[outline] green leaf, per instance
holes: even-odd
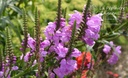
[[[7,1],[1,0],[0,1],[0,16],[2,14],[5,8],[5,4],[7,4],[5,2]]]
[[[12,6],[9,7],[19,14],[22,15],[22,11],[17,7],[12,5]]]
[[[33,22],[34,23],[35,22],[34,15],[33,16],[32,12],[28,11],[28,15],[31,19]]]
[[[10,29],[10,26],[17,35],[20,41],[21,43],[22,41],[21,34],[20,33],[20,29],[19,31],[18,27],[14,26],[14,25],[8,17],[4,18],[5,21],[9,26]]]

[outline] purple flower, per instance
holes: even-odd
[[[48,40],[44,40],[44,41],[40,43],[40,48],[45,48],[50,45],[50,41]]]
[[[47,54],[46,50],[45,52],[43,48],[40,48],[39,56],[40,60],[40,62],[43,62],[44,58],[42,57],[45,57]]]
[[[1,78],[2,77],[3,78],[2,75],[3,77],[4,72],[2,71],[0,71],[0,77]]]
[[[85,37],[90,38],[97,40],[99,38],[99,34],[97,33],[95,33],[89,29],[86,29],[85,32],[85,34],[86,32]]]
[[[93,64],[89,63],[87,65],[88,70],[89,69],[93,69]]]
[[[48,53],[55,52],[55,47],[57,46],[52,45],[49,49]]]
[[[69,60],[68,58],[67,63],[68,74],[73,72],[77,67],[77,65],[76,60],[70,60],[72,59]]]
[[[91,38],[89,38],[83,37],[84,41],[90,46],[91,46],[95,44],[95,41]]]
[[[104,47],[103,52],[107,54],[110,52],[111,48],[110,46],[106,45],[104,45]]]
[[[61,20],[60,24],[61,28],[67,25],[66,24],[66,23],[64,18],[61,18],[60,22]]]
[[[116,64],[118,60],[118,56],[115,54],[111,55],[111,57],[106,61],[111,65],[112,65]]]
[[[55,78],[55,74],[54,73],[50,73],[50,78]]]
[[[82,20],[82,15],[77,11],[76,10],[74,14],[69,14],[70,18],[69,19],[69,25],[73,26],[75,21],[76,21],[76,27],[78,28],[79,27]]]
[[[48,70],[48,74],[50,78],[55,78],[55,74],[50,70]]]
[[[28,62],[30,57],[29,56],[29,52],[25,54],[27,55],[24,56],[24,61],[27,62]]]
[[[60,41],[61,39],[62,43],[66,43],[69,42],[69,41],[71,37],[71,31],[72,33],[71,28],[71,26],[66,26],[63,28],[62,28],[61,32],[62,30]]]
[[[76,48],[75,47],[71,55],[73,57],[77,57],[81,55],[81,52]]]
[[[32,37],[28,36],[28,46],[33,50],[35,50],[35,44],[36,42]]]
[[[100,26],[98,25],[91,25],[87,27],[89,28],[88,29],[92,30],[93,32],[98,33],[100,30]],[[90,23],[92,21],[91,19]]]
[[[62,27],[66,26],[66,23],[64,18],[61,18],[61,25]]]
[[[47,51],[43,51],[45,50],[42,48],[40,48],[40,56],[45,57],[47,55]]]
[[[109,42],[110,46],[114,46],[114,45],[113,41],[111,41]]]
[[[57,30],[53,37],[54,44],[57,45],[58,45],[61,37],[62,36],[61,31]]]
[[[38,61],[34,60],[32,67],[36,65],[38,63],[36,62]]]
[[[18,66],[14,66],[13,65],[12,70],[18,70]]]
[[[88,28],[95,32],[95,33],[99,32],[101,24],[101,21],[103,21],[101,17],[102,15],[103,14],[99,14],[92,16],[87,22]]]
[[[58,45],[55,49],[55,50],[59,57],[65,57],[68,51],[68,48],[64,47],[62,44],[58,44]]]
[[[101,18],[103,14],[100,13],[100,14],[95,15],[90,18],[89,20],[92,20],[94,22],[90,23],[89,22],[89,26],[94,25],[99,25],[100,26],[101,25],[101,21],[103,21],[103,19]],[[88,23],[87,22],[87,24],[88,24]]]
[[[16,56],[11,56],[13,57],[12,61],[13,59],[13,64],[15,64],[17,59],[16,60]]]
[[[28,51],[24,57],[24,62],[28,62],[30,58],[32,55],[33,54],[29,52]],[[22,60],[23,56],[23,54],[21,57]]]
[[[54,71],[57,75],[59,78],[64,78],[64,76],[70,74],[71,73],[76,69],[77,65],[75,60],[67,60],[63,59],[60,63],[60,67],[59,67],[55,69],[54,70]]]
[[[16,56],[13,55],[12,58],[8,57],[6,57],[6,64],[4,65],[9,66],[11,65],[9,64],[15,64],[16,62]]]
[[[96,15],[95,15],[91,17],[88,19],[86,25],[87,23],[87,29],[85,31],[85,35],[83,36],[83,40],[90,46],[94,45],[95,43],[94,39],[95,40],[98,40],[99,36],[100,37],[98,33],[99,33],[101,24],[101,21],[103,21],[101,17],[102,15],[103,14],[98,14]]]
[[[109,59],[107,61],[111,65],[116,64],[118,60],[120,54],[121,54],[121,50],[120,50],[121,49],[121,46],[118,46],[116,47],[116,45],[114,45],[114,43],[112,41],[109,42],[109,45],[104,45],[104,48],[103,51],[105,53],[108,54],[110,51],[112,46],[113,51],[112,55],[110,55]],[[110,46],[109,46],[110,45]]]
[[[49,23],[48,24],[48,25],[45,30],[44,33],[46,37],[46,39],[50,40],[51,38],[52,40],[52,36],[53,36],[55,32],[54,32],[56,28],[56,24],[52,22],[51,22]]]
[[[65,74],[64,74],[62,69],[58,67],[59,68],[54,69],[54,71],[57,75],[59,78],[64,78]]]
[[[121,47],[122,46],[118,46],[116,47],[114,52],[120,54],[121,54],[121,49],[120,51]]]

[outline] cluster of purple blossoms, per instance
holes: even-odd
[[[101,12],[100,14],[94,15],[89,18],[88,16],[86,24],[87,24],[87,29],[85,29],[85,35],[83,36],[83,40],[90,46],[94,45],[95,44],[95,40],[98,40],[99,36],[100,38],[99,34],[102,23],[101,22],[103,21],[102,16]],[[76,27],[78,30],[82,21],[82,14],[81,14],[77,11],[75,11],[74,14],[70,14],[69,23],[69,25],[73,26],[73,25],[76,20]]]
[[[55,59],[59,61],[60,60],[61,60],[58,67],[53,69],[54,70],[48,70],[50,71],[49,75],[53,74],[52,75],[51,78],[55,78],[53,77],[55,74],[60,78],[62,78],[67,75],[73,72],[77,68],[77,64],[76,60],[71,59],[74,57],[78,57],[81,53],[77,48],[73,48],[72,51],[72,52],[68,57],[66,56],[68,52],[69,48],[68,47],[69,42],[71,38],[72,29],[74,25],[75,20],[76,22],[76,29],[78,30],[82,21],[82,14],[81,14],[77,11],[75,11],[74,14],[70,14],[69,17],[70,15],[69,21],[67,26],[64,18],[61,18],[60,21],[60,26],[57,30],[56,28],[57,26],[57,22],[49,22],[48,25],[44,31],[44,32],[46,39],[42,41],[41,39],[39,55],[40,58],[40,62],[43,62],[43,58],[48,55],[52,53],[55,53]],[[85,36],[84,34],[83,38],[87,44],[91,46],[92,45],[94,44],[94,40],[97,40],[99,38],[99,34],[102,18],[101,19],[102,14],[97,14],[99,15],[95,15],[88,19],[87,24],[88,27],[87,28],[85,31]],[[33,54],[35,50],[36,40],[31,37],[28,34],[28,38],[27,47],[31,49],[31,51],[26,53],[23,58],[23,56],[21,57],[25,60],[23,61],[28,62],[30,58]]]
[[[66,26],[66,23],[64,18],[61,18],[61,24],[59,29],[57,31],[56,28],[56,22],[50,22],[46,28],[44,32],[46,37],[46,41],[47,39],[50,43],[51,44],[52,44],[48,51],[48,54],[53,52],[57,54],[56,59],[58,60],[62,59],[59,64],[60,64],[60,66],[56,68],[53,69],[54,73],[52,72],[49,73],[50,76],[52,74],[51,78],[55,78],[52,76],[55,76],[55,74],[60,78],[62,78],[67,75],[71,73],[75,70],[77,66],[77,62],[71,58],[74,57],[78,57],[81,53],[78,49],[74,48],[72,51],[72,54],[67,58],[69,59],[64,59],[68,57],[66,56],[68,52],[68,46],[67,44],[69,43],[71,36],[73,24],[74,24],[75,20],[78,20],[76,19],[80,17],[78,15],[76,18],[76,16],[72,14],[73,15],[69,15],[73,17],[70,18],[69,24],[70,25]],[[77,22],[79,26],[80,23],[81,22]],[[76,15],[80,13],[76,12]]]
[[[20,59],[23,59],[25,63],[26,62],[30,61],[30,59],[34,54],[36,42],[32,37],[31,38],[29,34],[28,37],[27,47],[31,49],[31,51],[26,53],[23,57],[23,53]],[[47,52],[43,50],[45,49],[44,48],[50,45],[50,42],[48,40],[44,40],[44,41],[40,43],[40,49],[39,56],[40,54],[39,58],[40,56],[40,62],[43,62],[43,58],[46,56]]]
[[[4,78],[4,76],[8,78],[10,78],[10,71],[13,71],[18,70],[18,66],[15,66],[16,60],[16,56],[13,55],[13,56],[10,57],[12,58],[6,57],[6,59],[5,63],[2,64],[0,71],[0,78]],[[10,68],[11,65],[11,70]],[[4,72],[5,72],[5,73],[4,74]]]
[[[0,71],[0,77],[2,77],[4,73],[3,71]]]
[[[4,72],[4,65],[3,63],[0,69],[0,78],[3,78]]]
[[[22,54],[20,58],[22,60],[23,58],[24,62],[28,62],[31,57],[32,56],[35,49],[35,41],[32,37],[31,38],[29,34],[28,37],[27,48],[30,48],[31,50],[32,51],[28,52],[24,55]],[[23,47],[24,45],[24,39],[22,43],[21,43]],[[24,48],[19,49],[22,51],[23,49]]]
[[[112,65],[117,63],[119,56],[121,53],[121,46],[115,46],[112,41],[108,44],[110,45],[105,44],[107,45],[104,45],[103,52],[108,55],[109,59],[108,58],[107,62]]]
[[[50,73],[50,74],[53,73],[57,74],[57,75],[59,78],[61,74],[62,76],[60,77],[67,75],[76,69],[77,62],[71,58],[76,57],[78,57],[81,53],[77,48],[73,48],[72,50],[72,54],[67,58],[66,56],[68,52],[68,44],[70,40],[72,31],[73,23],[75,20],[73,18],[77,19],[80,16],[76,17],[73,15],[71,15],[73,20],[71,20],[70,21],[68,26],[66,26],[66,23],[64,18],[61,18],[60,26],[58,30],[56,30],[57,24],[57,22],[52,22],[48,23],[48,25],[44,31],[45,36],[46,36],[45,40],[41,40],[40,44],[40,48],[39,55],[40,62],[43,62],[43,58],[47,55],[51,55],[49,54],[54,53],[57,55],[55,57],[57,61],[62,60],[60,61],[60,65],[58,68],[52,69],[55,71]],[[21,57],[25,62],[29,62],[31,60],[29,60],[34,53],[35,51],[36,40],[31,37],[28,34],[28,38],[27,47],[30,48],[31,51],[26,53],[23,59],[23,54]],[[63,71],[64,68],[65,70],[65,72],[58,74],[59,71]],[[67,69],[65,69],[65,66],[67,66]],[[76,14],[79,14],[77,11]],[[68,68],[70,65],[70,69]],[[80,24],[80,22],[77,23]],[[70,22],[72,21],[72,23]],[[65,59],[66,58],[68,59]],[[74,65],[71,65],[72,64]]]
[[[76,21],[76,29],[79,29],[80,25],[80,24],[82,21],[82,14],[81,14],[77,11],[75,9],[74,14],[69,14],[70,18],[69,19],[69,25],[73,26],[75,21]]]
[[[94,45],[95,44],[95,40],[98,40],[99,36],[100,37],[98,33],[99,33],[102,23],[101,22],[103,21],[101,17],[102,15],[103,14],[99,14],[95,15],[89,18],[88,19],[86,25],[87,23],[87,29],[85,31],[85,35],[83,37],[84,41],[90,46]]]
[[[75,60],[70,60],[72,59],[68,60],[64,59],[60,62],[60,67],[59,67],[55,69],[54,70],[54,71],[57,75],[59,78],[65,78],[63,77],[73,72],[74,70],[75,68],[76,70],[77,65]]]
[[[60,78],[64,78],[64,76],[65,76],[72,73],[74,70],[75,72],[76,67],[77,69],[77,64],[76,60],[73,60],[72,57],[77,57],[82,53],[77,49],[75,47],[72,53],[68,59],[62,59],[60,63],[60,66],[59,67],[54,69],[54,73],[57,74],[58,77]],[[55,77],[50,77],[53,78]],[[64,55],[65,55],[65,54],[64,53]]]
[[[46,40],[50,40],[48,41],[54,43],[54,45],[63,44],[67,44],[65,43],[69,42],[71,35],[71,26],[66,26],[66,23],[64,18],[61,18],[61,22],[60,27],[57,31],[56,28],[56,22],[52,22],[48,23],[48,25],[45,30],[44,33],[46,37]]]
[[[52,75],[51,78],[54,78],[55,74],[60,78],[62,78],[67,75],[73,72],[77,68],[77,64],[76,60],[73,60],[74,57],[77,57],[82,54],[81,53],[77,48],[72,48],[72,50],[71,54],[67,56],[67,54],[69,51],[69,44],[71,37],[72,31],[74,24],[75,21],[76,23],[76,30],[79,30],[80,28],[83,16],[82,14],[77,11],[75,11],[74,14],[69,14],[70,18],[67,26],[65,19],[63,18],[60,19],[60,23],[59,28],[57,28],[58,26],[57,21],[53,22],[49,22],[48,25],[44,31],[45,36],[45,40],[43,40],[41,39],[40,45],[39,56],[40,62],[43,62],[44,58],[52,53],[56,54],[54,58],[58,61],[60,61],[59,66],[51,70],[49,70],[49,75]],[[102,14],[97,14],[87,19],[87,29],[85,29],[85,35],[83,35],[83,40],[90,46],[91,46],[95,43],[94,40],[98,40],[99,36],[98,32],[99,34],[101,24],[102,18],[101,19]],[[31,57],[34,53],[36,48],[36,40],[28,35],[28,38],[27,47],[30,48],[31,51],[26,53],[24,56],[22,54],[21,59],[22,59],[26,62],[28,62]]]

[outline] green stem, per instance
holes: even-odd
[[[123,24],[114,30],[115,31],[117,31],[128,24],[128,22],[127,22]]]
[[[63,15],[65,19],[66,19],[67,7],[64,9],[64,14]]]
[[[115,29],[111,32],[108,33],[108,35],[105,35],[101,37],[104,38],[116,36],[120,36],[118,35],[114,35],[112,32],[116,32],[125,26],[128,25],[128,22],[126,22],[124,23]]]
[[[76,22],[75,20],[72,32],[71,39],[69,45],[68,53],[67,53],[66,57],[70,56],[71,52],[72,54],[72,49],[75,38],[76,26]]]

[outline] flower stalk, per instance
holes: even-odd
[[[6,58],[8,58],[9,62],[6,63],[9,64],[9,71],[8,71],[6,76],[4,77],[8,77],[8,75],[9,75],[12,68],[13,60],[14,62],[13,55],[14,57],[12,46],[11,38],[9,33],[9,29],[8,28],[6,29],[7,33],[6,31],[7,35],[6,46]],[[5,68],[4,73],[5,74],[7,69],[8,68]]]
[[[2,71],[2,66],[3,68],[2,63],[2,50],[0,48],[0,71]]]
[[[123,22],[124,13],[125,7],[125,0],[122,0],[121,7],[122,7],[120,11],[120,16],[119,14],[118,22],[121,23]]]
[[[87,4],[83,12],[83,16],[80,28],[78,36],[79,39],[80,37],[80,40],[85,33],[84,31],[87,27],[86,23],[87,21],[87,17],[90,6],[91,2],[91,0],[88,0],[87,3]]]
[[[35,18],[35,33],[36,41],[35,50],[35,54],[38,64],[38,77],[41,78],[41,71],[42,67],[41,66],[39,54],[40,50],[40,22],[39,20],[40,14],[39,12],[36,7]]]
[[[83,21],[81,23],[80,31],[78,37],[79,38],[80,38],[86,33],[84,32],[87,27],[86,23],[87,21],[87,16],[89,8],[90,8],[91,0],[87,0],[87,3],[85,8],[83,12]],[[82,61],[81,70],[81,75],[83,70],[84,70],[84,65],[86,56],[86,52],[85,54]]]
[[[26,51],[28,39],[28,29],[27,25],[26,12],[24,10],[23,21],[23,25],[24,31],[23,32],[24,36],[23,49],[22,50],[23,54],[23,58],[22,59],[24,58]]]
[[[58,0],[58,10],[57,14],[57,18],[56,22],[57,20],[56,26],[56,30],[58,30],[60,26],[61,18],[61,0]]]
[[[70,56],[70,55],[72,52],[73,45],[75,38],[76,26],[76,22],[75,20],[74,25],[72,31],[71,38],[69,43],[69,47],[68,52],[66,56],[66,57]]]

